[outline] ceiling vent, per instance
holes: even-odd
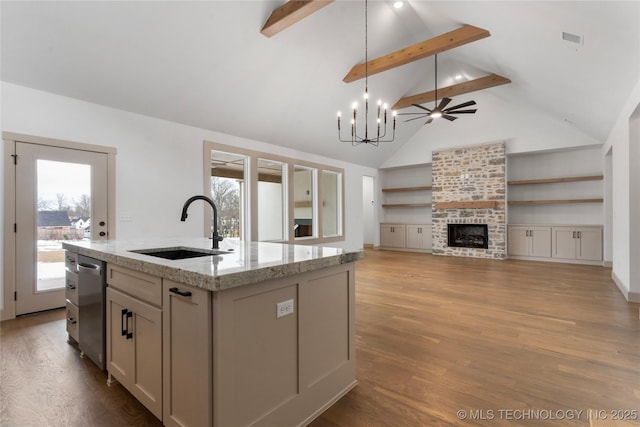
[[[562,38],[564,41],[578,45],[583,45],[583,37],[581,36],[565,32],[562,33]]]

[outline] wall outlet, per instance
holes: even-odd
[[[277,303],[277,312],[276,314],[277,318],[280,318],[294,313],[294,301],[295,300],[292,299]]]

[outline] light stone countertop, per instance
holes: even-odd
[[[204,238],[174,238],[144,239],[70,242],[62,243],[64,249],[120,266],[212,291],[218,291],[249,284],[261,282],[356,261],[364,258],[364,252],[360,250],[349,250],[328,247],[261,242],[249,242],[232,239],[226,239],[220,242],[220,249],[234,251],[223,255],[208,256],[176,260],[170,260],[130,251],[157,248],[182,248],[211,249],[211,240]]]

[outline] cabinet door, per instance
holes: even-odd
[[[158,418],[162,420],[162,319],[161,310],[131,297],[108,286],[107,291],[107,369],[110,375],[119,381],[123,386]]]
[[[423,235],[421,229],[423,227],[416,225],[406,225],[406,247],[413,249],[422,249],[423,245]]]
[[[212,425],[212,376],[207,374],[212,372],[211,294],[206,290],[195,288],[164,279],[163,284],[163,381],[164,385],[163,422],[166,427],[207,426]]]
[[[509,255],[522,256],[527,256],[530,254],[529,245],[528,228],[524,226],[508,226],[508,239],[507,246]]]
[[[131,347],[126,336],[126,316],[128,304],[131,298],[113,289],[108,287],[106,291],[107,337],[106,336],[107,352],[107,369],[110,375],[121,383],[126,389],[129,382],[130,370],[130,355]]]
[[[130,341],[133,348],[130,354],[130,363],[132,367],[132,374],[130,378],[129,391],[134,396],[158,418],[162,420],[162,310],[133,298],[128,309],[133,311],[133,335]]]
[[[551,227],[529,227],[529,241],[530,255],[540,257],[551,257]]]
[[[577,229],[578,239],[577,238],[578,245],[576,257],[577,259],[598,261],[602,260],[602,230],[599,228],[581,228]]]
[[[571,227],[553,227],[552,232],[553,249],[552,256],[557,258],[576,259],[576,237],[577,235],[575,229]]]
[[[392,235],[392,246],[398,248],[406,248],[406,229],[405,225],[394,225]]]
[[[385,247],[390,247],[393,245],[393,241],[392,226],[388,225],[381,224],[380,227],[380,246]]]

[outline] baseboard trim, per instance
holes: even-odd
[[[612,268],[613,264],[612,266],[612,261],[604,261],[603,264],[603,266],[608,268]]]
[[[640,302],[640,295],[634,292],[630,292],[629,288],[624,282],[616,273],[615,271],[612,271],[611,276],[612,279],[620,291],[628,302]]]
[[[561,263],[568,264],[585,265],[600,266],[604,266],[604,263],[601,261],[594,261],[571,259],[544,257],[521,256],[519,255],[508,255],[507,259],[516,260],[521,260],[543,262]]]

